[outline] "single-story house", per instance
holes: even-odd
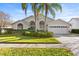
[[[71,25],[71,29],[79,29],[79,18],[72,18],[69,22]]]
[[[70,26],[71,26],[69,23],[64,21],[60,19],[55,20],[51,18],[47,17],[47,30],[50,32],[52,32],[56,34],[69,34],[70,30]],[[30,16],[28,17],[23,19],[15,22],[12,24],[12,28],[15,29],[27,29],[31,27],[33,27],[31,28],[35,27],[35,21],[34,16]],[[45,26],[45,17],[41,15],[40,15],[37,20],[37,24],[36,22],[37,26],[36,24],[38,30],[44,30],[45,28],[44,24]]]

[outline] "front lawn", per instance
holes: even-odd
[[[54,44],[57,43],[55,44],[60,43],[59,41],[54,38],[50,37],[52,38],[36,38],[27,36],[23,36],[19,35],[18,36],[12,35],[1,35],[0,38],[0,42],[10,42],[23,43],[50,43]]]
[[[73,53],[70,52],[70,50],[63,48],[0,48],[0,56],[73,56]],[[38,54],[38,52],[39,52],[39,53]]]

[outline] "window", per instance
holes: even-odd
[[[48,26],[51,28],[67,28],[67,26]]]
[[[19,23],[17,26],[17,29],[23,29],[23,24]]]
[[[44,30],[45,25],[44,21],[40,21],[39,26],[40,24],[40,29],[43,30]]]
[[[30,23],[30,28],[35,29],[35,23],[36,22],[32,21]]]

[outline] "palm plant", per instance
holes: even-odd
[[[51,3],[53,4],[47,3],[31,3],[32,9],[33,13],[34,11],[35,21],[35,31],[37,31],[37,25],[36,27],[37,23],[36,25],[37,21],[37,16],[39,15],[37,15],[41,10],[43,15],[43,12],[45,15],[45,31],[47,31],[47,18],[49,11],[50,13],[54,18],[55,16],[55,12],[58,11],[62,11],[62,8],[60,4],[56,3]],[[22,8],[25,12],[26,14],[27,12],[27,8],[28,4],[24,3],[22,3]],[[45,11],[45,14],[44,12]]]
[[[44,13],[45,15],[45,31],[47,31],[47,21],[46,21],[48,13],[50,12],[50,13],[55,19],[55,12],[58,11],[62,11],[62,8],[60,4],[56,3],[51,3],[53,4],[47,3],[42,3],[41,5],[40,3],[39,9],[43,12],[41,13],[46,12]]]
[[[30,3],[30,4],[32,7],[32,11],[34,12],[35,22],[35,30],[37,33],[37,15],[38,17],[37,13],[39,12],[38,5],[38,3]],[[28,4],[24,3],[22,3],[22,8],[25,12],[25,14],[27,14],[27,10]]]
[[[28,2],[27,4],[25,4],[27,3],[22,3],[21,6],[25,13],[26,15],[27,13]]]

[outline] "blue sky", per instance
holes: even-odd
[[[24,12],[21,8],[21,4],[19,3],[0,3],[0,11],[2,11],[10,15],[11,16],[11,20],[15,20],[14,21],[20,20],[26,17],[27,16],[27,17],[34,14],[33,13],[31,10],[31,6],[29,5],[27,12],[27,14],[26,16]],[[79,17],[79,4],[75,3],[63,3],[61,4],[62,8],[62,13],[58,12],[56,12],[56,17],[54,18],[59,19],[59,18],[64,20],[66,21],[69,21],[70,19],[75,17]],[[48,17],[53,18],[49,13]]]

